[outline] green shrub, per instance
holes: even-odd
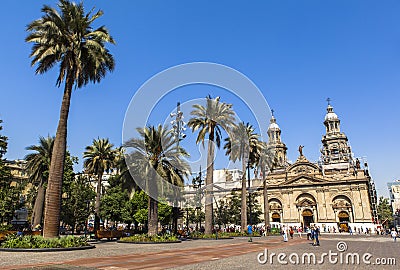
[[[0,225],[0,232],[7,231],[11,230],[12,229],[12,225],[10,224],[5,224],[7,225],[1,224]]]
[[[238,237],[247,237],[249,236],[248,233],[236,232],[218,232],[218,238],[225,239],[223,238]],[[205,234],[198,232],[194,232],[189,235],[193,238],[199,238],[203,239],[208,238],[216,238],[216,234],[215,233],[211,234]],[[260,236],[260,233],[256,231],[255,233],[254,231],[252,236]]]
[[[246,232],[225,232],[227,233],[223,233],[221,234],[226,235],[232,237],[247,237],[250,235]],[[253,236],[260,236],[260,233],[258,231],[254,231],[252,235]]]
[[[38,248],[64,248],[77,247],[88,246],[86,239],[78,237],[70,236],[55,238],[44,238],[41,236],[34,236],[30,235],[24,236],[18,236],[14,234],[13,235],[9,235],[5,238],[4,242],[1,243],[0,247],[3,248],[33,248],[31,249]]]
[[[217,235],[215,233],[211,234],[205,234],[198,232],[194,232],[189,235],[193,238],[206,239],[216,239],[217,237]],[[232,237],[232,236],[227,233],[218,232],[218,238],[221,239],[226,239]]]
[[[125,242],[161,242],[178,241],[178,239],[176,236],[172,235],[164,234],[166,235],[158,235],[150,236],[146,234],[137,234],[135,235],[121,238],[120,241]]]

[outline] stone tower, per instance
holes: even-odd
[[[340,131],[340,121],[329,102],[330,101],[328,98],[328,103],[327,112],[325,116],[324,123],[326,130],[326,134],[322,138],[321,160],[323,165],[335,164],[346,163],[352,163],[352,155],[351,148],[348,143],[348,139],[346,135]]]
[[[268,135],[268,142],[267,147],[270,149],[274,149],[277,163],[275,168],[281,168],[286,167],[287,163],[287,148],[285,144],[281,141],[281,130],[277,123],[272,110],[272,116],[270,120],[270,124],[267,131]]]

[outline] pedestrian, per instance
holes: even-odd
[[[319,234],[320,232],[318,227],[315,227],[314,230],[314,244],[312,245],[316,246],[320,246],[319,238]]]
[[[298,230],[299,238],[302,238],[302,227],[299,227]]]
[[[393,228],[392,227],[391,235],[392,237],[394,242],[396,242],[397,236],[397,231]]]
[[[284,225],[283,230],[283,240],[284,242],[288,242],[288,238],[287,229]]]
[[[311,236],[311,231],[310,227],[307,226],[306,229],[307,236],[307,240],[310,240]]]
[[[249,239],[248,242],[252,242],[252,237],[253,229],[251,224],[249,224],[247,228],[248,230]]]
[[[291,239],[293,239],[294,231],[292,226],[290,226],[289,232]]]
[[[348,229],[349,231],[349,235],[353,235],[353,232],[351,227],[350,225]]]

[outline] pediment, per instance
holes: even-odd
[[[304,162],[297,162],[288,167],[287,170],[288,173],[301,174],[307,174],[316,173],[320,171],[319,167],[316,165],[312,163],[307,161],[302,161]]]
[[[299,186],[306,185],[313,185],[326,183],[326,181],[324,180],[308,176],[307,176],[301,175],[303,176],[298,176],[281,183],[281,185]]]

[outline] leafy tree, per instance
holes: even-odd
[[[226,143],[223,149],[226,149],[226,153],[232,161],[242,161],[242,184],[241,203],[242,201],[241,210],[241,231],[245,233],[247,226],[247,220],[246,193],[246,185],[247,187],[246,178],[246,168],[249,166],[254,165],[259,157],[263,145],[259,140],[259,135],[254,132],[253,126],[248,123],[241,122],[233,128],[230,138],[226,138]]]
[[[233,224],[237,225],[241,224],[241,198],[236,191],[232,191],[230,195],[229,197],[228,195],[226,202],[227,206],[228,216],[227,222]]]
[[[84,165],[85,169],[88,174],[93,175],[97,177],[97,187],[95,207],[95,231],[100,228],[100,209],[101,199],[102,183],[102,179],[104,172],[108,172],[114,167],[115,163],[116,156],[116,152],[113,148],[114,145],[110,143],[108,138],[106,139],[94,139],[92,145],[86,147],[86,150],[83,155],[84,159]]]
[[[263,214],[262,209],[260,203],[257,198],[257,194],[254,192],[255,193],[250,193],[248,197],[247,198],[247,219],[252,221],[253,224],[257,224],[263,221],[264,220],[260,218],[262,215]],[[251,218],[250,216],[251,214]]]
[[[205,107],[198,104],[193,105],[194,110],[190,113],[193,117],[189,120],[188,125],[194,131],[199,131],[196,141],[197,145],[201,141],[204,147],[204,141],[206,138],[206,134],[208,134],[207,168],[206,181],[206,191],[207,189],[205,204],[205,234],[211,234],[213,225],[212,222],[213,216],[213,196],[212,191],[214,164],[214,141],[219,148],[222,136],[221,129],[222,128],[228,131],[235,126],[234,122],[235,122],[234,112],[232,109],[232,104],[220,102],[220,97],[213,99],[211,97],[207,97]]]
[[[379,199],[379,203],[377,209],[378,217],[380,221],[381,222],[385,222],[383,221],[387,220],[389,224],[393,221],[393,214],[391,206],[389,202],[389,199],[382,196],[380,196]]]
[[[138,224],[140,223],[146,226],[147,226],[148,210],[147,212],[148,202],[148,195],[142,190],[138,191],[134,191],[132,198],[126,203],[127,214],[128,215],[124,217],[124,221],[129,224],[134,223],[136,231],[138,228]]]
[[[144,185],[148,194],[152,194],[148,198],[148,235],[156,235],[158,231],[158,205],[157,201],[159,193],[159,185],[162,180],[168,181],[177,186],[183,186],[183,177],[188,174],[190,168],[186,161],[181,160],[181,156],[188,156],[188,153],[181,147],[175,145],[175,140],[172,131],[159,125],[157,127],[153,126],[142,128],[136,128],[141,138],[133,138],[125,143],[125,148],[133,148],[134,152],[130,156],[130,166],[135,167],[135,180],[144,179]]]
[[[163,226],[168,225],[172,220],[172,211],[173,207],[162,201],[158,203],[158,212],[159,221],[162,227]]]
[[[46,137],[39,136],[39,145],[33,145],[26,147],[26,150],[33,151],[35,152],[29,154],[24,157],[27,162],[27,169],[29,173],[29,180],[33,185],[34,189],[36,192],[35,200],[31,220],[32,227],[36,227],[37,225],[42,223],[42,218],[44,203],[45,195],[45,191],[48,177],[48,173],[50,165],[54,142],[55,138],[50,136]]]
[[[128,192],[122,189],[122,183],[120,182],[118,177],[113,177],[109,179],[110,186],[106,188],[105,194],[102,196],[101,201],[102,208],[101,209],[101,216],[105,219],[116,222],[124,221],[124,217],[128,216],[128,211],[126,207],[129,200]]]
[[[12,181],[12,176],[10,170],[6,165],[2,157],[7,151],[8,141],[7,143],[8,138],[0,133],[0,224],[5,222],[10,223],[13,217],[14,211],[22,206],[22,202],[20,200],[20,193],[22,186],[20,185],[11,185]],[[0,120],[0,132],[2,129],[2,120]]]
[[[58,4],[60,12],[45,4],[41,11],[44,13],[42,17],[28,24],[27,29],[28,35],[24,41],[33,43],[31,55],[32,59],[31,66],[36,65],[36,74],[43,74],[50,70],[54,65],[59,64],[59,71],[56,82],[58,88],[64,82],[64,91],[50,169],[46,197],[44,228],[43,237],[58,237],[60,214],[61,192],[64,164],[66,152],[67,125],[71,96],[73,87],[80,88],[91,82],[98,83],[104,78],[107,72],[114,70],[114,60],[108,49],[105,48],[106,43],[115,43],[108,31],[104,26],[94,29],[92,23],[104,14],[101,10],[93,14],[93,10],[85,14],[82,2],[78,4],[65,0],[60,0]]]
[[[191,223],[195,223],[198,230],[201,227],[200,222],[205,220],[205,213],[199,209],[189,208],[188,211],[189,209],[188,215],[189,213],[189,222]]]
[[[77,175],[79,176],[73,178],[63,185],[64,193],[66,198],[62,200],[61,215],[61,221],[65,224],[69,224],[72,228],[73,232],[77,225],[84,224],[86,223],[91,209],[88,209],[88,202],[90,207],[90,203],[94,200],[95,196],[95,192],[93,190],[88,178],[82,175]]]

